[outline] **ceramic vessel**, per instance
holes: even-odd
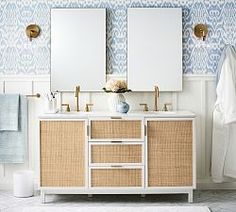
[[[112,112],[117,112],[117,107],[121,102],[125,102],[125,98],[123,94],[121,93],[109,93],[108,103],[109,109]]]
[[[123,113],[127,113],[129,110],[129,104],[125,102],[121,102],[117,107],[117,112]]]
[[[56,113],[58,112],[57,103],[57,99],[55,98],[51,100],[45,100],[44,107],[44,112],[47,113]]]

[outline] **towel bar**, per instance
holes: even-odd
[[[30,95],[26,95],[26,97],[33,97],[40,98],[40,94],[38,93]]]

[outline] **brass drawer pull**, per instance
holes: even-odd
[[[124,166],[120,165],[111,165],[112,168],[122,168]]]
[[[113,116],[109,118],[113,119],[122,119],[122,117],[118,116]]]
[[[122,143],[122,141],[111,141],[111,143]]]

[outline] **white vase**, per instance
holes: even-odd
[[[108,102],[109,110],[112,112],[117,112],[117,104],[118,106],[121,102],[125,102],[125,98],[123,94],[121,93],[109,93]]]
[[[44,108],[44,112],[47,113],[56,113],[58,112],[57,105],[57,100],[58,99],[54,98],[50,100],[46,99],[45,101]]]

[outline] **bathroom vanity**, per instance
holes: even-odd
[[[131,112],[127,114],[111,114],[108,112],[76,112],[52,114],[47,114],[39,116],[40,122],[40,186],[43,203],[47,194],[140,194],[187,193],[189,202],[193,202],[193,190],[196,186],[196,158],[195,135],[195,115],[189,111],[150,112]]]

